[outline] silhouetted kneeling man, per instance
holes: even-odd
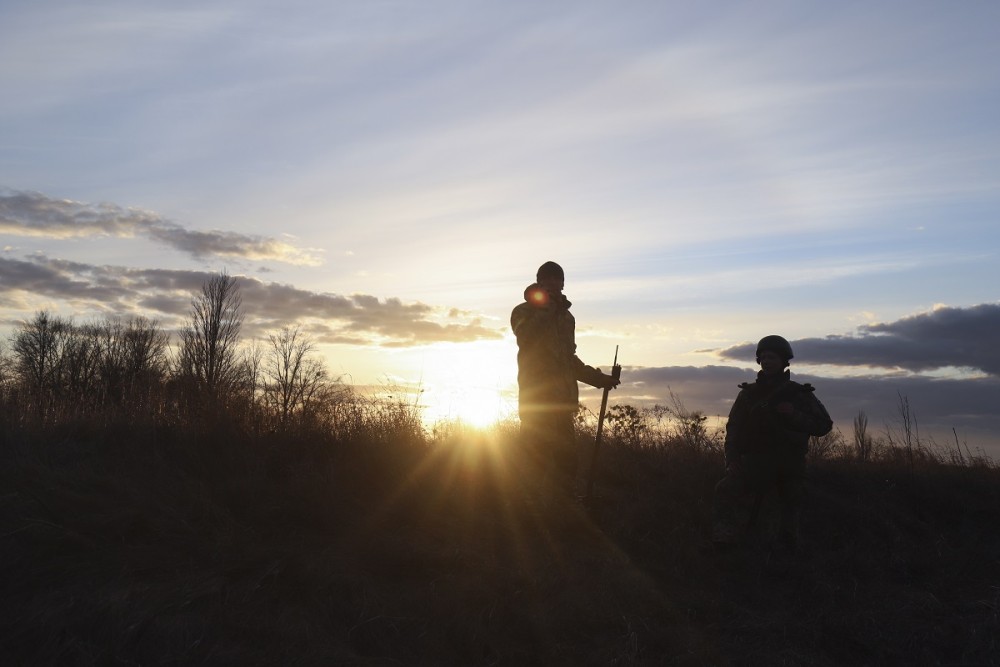
[[[571,492],[576,479],[578,459],[573,421],[579,404],[578,380],[599,388],[615,388],[621,381],[581,361],[576,355],[575,332],[575,318],[569,311],[571,304],[563,294],[564,271],[557,263],[549,261],[538,268],[535,282],[525,289],[523,302],[514,308],[511,315],[511,324],[518,346],[519,413],[521,424],[522,440],[545,466],[550,477]]]

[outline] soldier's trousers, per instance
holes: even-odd
[[[544,471],[546,476],[552,483],[571,490],[576,479],[578,466],[578,453],[572,412],[561,410],[540,410],[528,412],[524,410],[520,416],[522,441],[528,452]]]
[[[756,515],[766,495],[773,492],[777,497],[779,513],[778,538],[793,548],[798,542],[800,508],[804,490],[805,457],[797,453],[786,453],[781,456],[763,454],[746,456],[728,468],[726,476],[715,486],[713,536],[718,541],[730,541],[755,527],[750,524],[760,518]]]

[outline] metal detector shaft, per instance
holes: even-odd
[[[603,428],[606,412],[608,397],[610,389],[606,387],[603,391],[602,399],[596,433],[594,448],[592,454],[588,473],[588,477],[586,491],[586,496],[590,497],[592,493],[594,481],[596,474],[598,454],[602,440]],[[617,345],[612,370],[612,377],[617,380],[621,377],[621,366],[617,365],[618,347]]]

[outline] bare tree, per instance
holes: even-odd
[[[92,407],[100,402],[99,381],[99,362],[100,358],[99,327],[95,325],[75,326],[69,324],[56,368],[57,376],[57,394],[73,403],[69,406],[75,409],[88,406]]]
[[[12,349],[14,364],[14,373],[20,386],[27,395],[29,402],[34,405],[40,415],[45,413],[52,405],[59,390],[62,359],[72,325],[68,320],[50,314],[46,311],[39,311],[32,321],[23,323],[13,336]]]
[[[256,398],[258,390],[262,387],[262,370],[265,351],[259,340],[254,339],[249,345],[245,347],[241,358],[242,372],[242,378],[244,385],[244,392],[249,399],[253,400]]]
[[[316,399],[328,377],[325,367],[321,361],[311,356],[315,349],[314,343],[296,327],[284,327],[277,333],[269,336],[270,348],[264,361],[263,371],[264,381],[264,398],[267,405],[273,410],[281,424],[285,424],[293,413],[307,409],[312,401]]]
[[[4,409],[3,404],[10,398],[13,386],[14,378],[13,370],[14,366],[13,358],[9,354],[5,341],[0,340],[0,409]]]
[[[116,403],[129,403],[135,405],[148,402],[150,392],[161,383],[167,368],[168,335],[158,327],[156,322],[143,317],[134,317],[124,322],[119,319],[110,320],[99,327],[101,384],[108,399]]]
[[[13,364],[12,360],[8,357],[7,345],[5,341],[0,340],[0,385],[5,384],[11,378],[11,371]]]
[[[263,387],[262,371],[265,353],[264,347],[259,340],[255,339],[248,344],[242,345],[239,363],[240,367],[239,380],[232,395],[238,404],[237,406],[242,413],[245,426],[258,435],[269,424],[268,416],[260,398]]]
[[[243,318],[242,301],[237,280],[225,273],[210,278],[203,286],[201,293],[192,300],[191,324],[182,331],[177,371],[182,378],[189,381],[213,399],[219,399],[238,382],[241,371],[240,360],[237,351]]]

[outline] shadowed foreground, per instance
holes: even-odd
[[[603,453],[599,497],[585,505],[538,491],[538,478],[509,436],[487,438],[457,430],[432,442],[359,437],[346,444],[311,435],[250,437],[222,427],[188,430],[80,426],[27,434],[5,429],[0,454],[0,555],[4,604],[0,619],[0,661],[9,665],[226,665],[557,664],[632,665],[675,664],[806,665],[872,664],[987,665],[1000,661],[1000,471],[989,465],[958,467],[926,460],[915,465],[821,461],[812,467],[800,554],[793,558],[771,552],[766,530],[750,547],[718,555],[707,543],[712,487],[722,470],[718,453],[682,444],[641,449],[612,444]]]

